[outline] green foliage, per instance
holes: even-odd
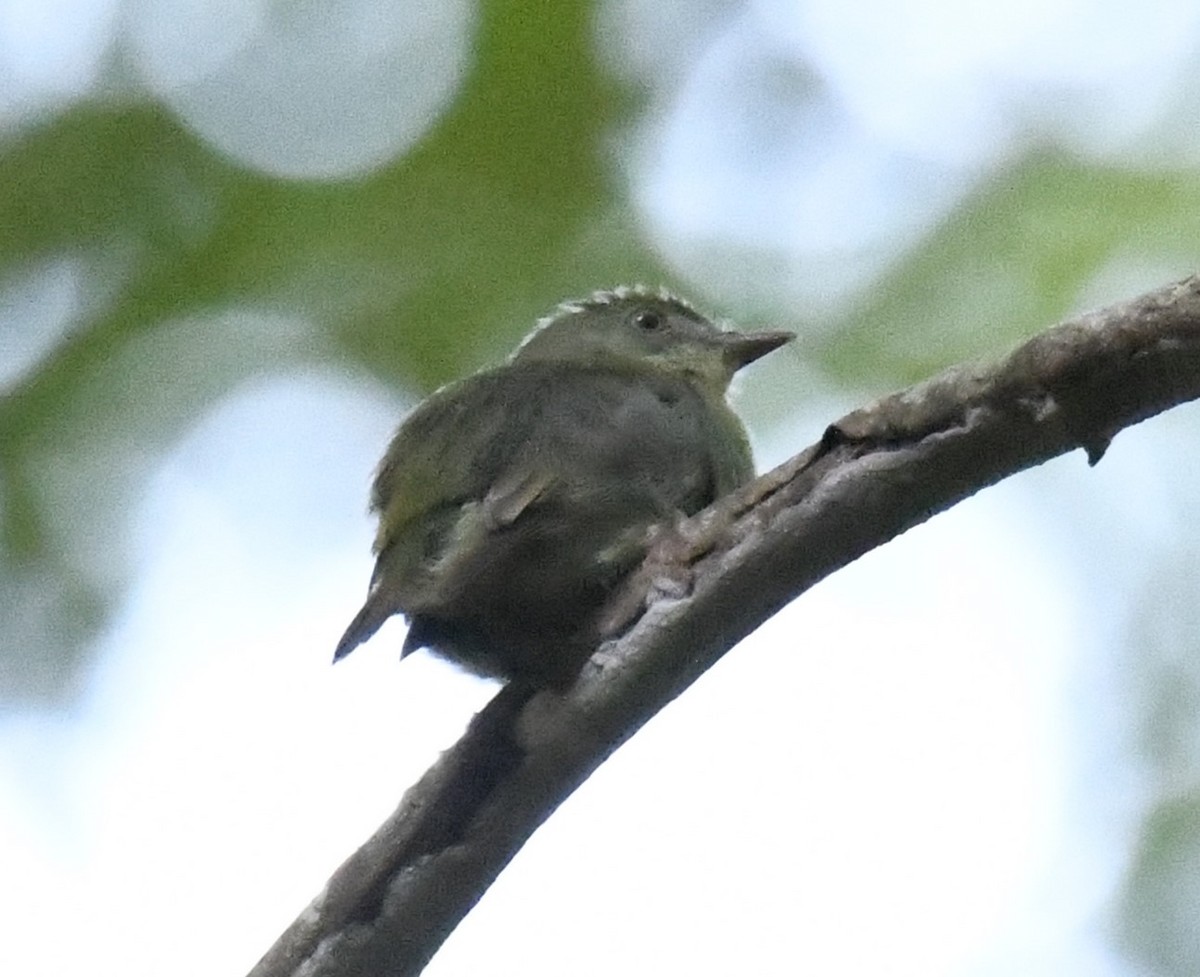
[[[522,333],[549,300],[626,278],[660,278],[620,216],[616,234],[595,234],[619,210],[600,147],[620,101],[592,67],[587,4],[488,6],[474,72],[450,113],[409,155],[364,179],[337,184],[288,183],[247,172],[213,153],[159,107],[143,104],[85,104],[9,140],[0,157],[0,282],[66,255],[80,264],[85,286],[72,331],[7,393],[0,408],[1,644],[12,651],[0,663],[0,695],[43,695],[63,692],[73,671],[61,663],[77,655],[126,579],[123,513],[155,458],[207,407],[248,378],[312,362],[353,361],[385,378],[426,390],[479,364],[484,337],[503,332],[502,348]]]
[[[822,356],[830,370],[857,383],[869,376],[883,383],[915,382],[950,363],[1003,352],[1027,336],[1080,309],[1084,290],[1108,269],[1127,260],[1162,265],[1161,282],[1191,272],[1195,241],[1200,239],[1200,179],[1190,170],[1169,174],[1090,164],[1056,151],[1035,150],[986,178],[928,237],[900,259],[831,332]],[[1137,294],[1133,292],[1104,295],[1106,301]]]
[[[1200,931],[1196,925],[1196,913],[1200,900],[1200,793],[1194,790],[1187,795],[1167,800],[1158,805],[1145,821],[1121,901],[1120,934],[1125,952],[1153,973],[1167,977],[1189,977],[1200,971]]]

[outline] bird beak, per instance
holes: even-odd
[[[795,338],[795,334],[787,331],[763,331],[750,333],[726,332],[722,334],[725,360],[735,371],[751,363]]]

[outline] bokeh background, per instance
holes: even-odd
[[[745,326],[794,328],[801,340],[748,372],[736,393],[763,468],[806,446],[839,413],[969,356],[993,355],[1068,314],[1153,288],[1200,268],[1200,6],[1183,0],[912,0],[605,0],[548,4],[526,0],[0,0],[0,873],[0,973],[243,974],[495,689],[421,653],[399,664],[400,620],[335,669],[329,651],[366,590],[372,527],[364,509],[371,468],[404,411],[440,383],[498,359],[557,301],[620,282],[663,283]],[[428,968],[431,975],[648,973],[1111,977],[1200,974],[1200,412],[1187,406],[1121,435],[1095,471],[1076,453],[990,489],[827,580],[764,626],[604,766],[536,836]]]

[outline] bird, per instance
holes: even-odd
[[[618,586],[645,557],[653,529],[697,512],[753,477],[754,468],[746,430],[726,399],[734,373],[795,337],[787,331],[740,332],[723,328],[666,289],[622,286],[561,303],[538,323],[505,363],[443,386],[418,405],[400,425],[376,471],[369,506],[378,519],[374,568],[365,602],[336,646],[335,663],[372,636],[390,616],[404,614],[409,627],[400,657],[424,647],[474,673],[543,688],[569,688],[601,638],[601,611]]]

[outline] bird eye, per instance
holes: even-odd
[[[639,328],[645,331],[654,331],[660,328],[662,324],[662,317],[658,312],[651,310],[640,310],[635,315],[633,320],[635,325]]]

